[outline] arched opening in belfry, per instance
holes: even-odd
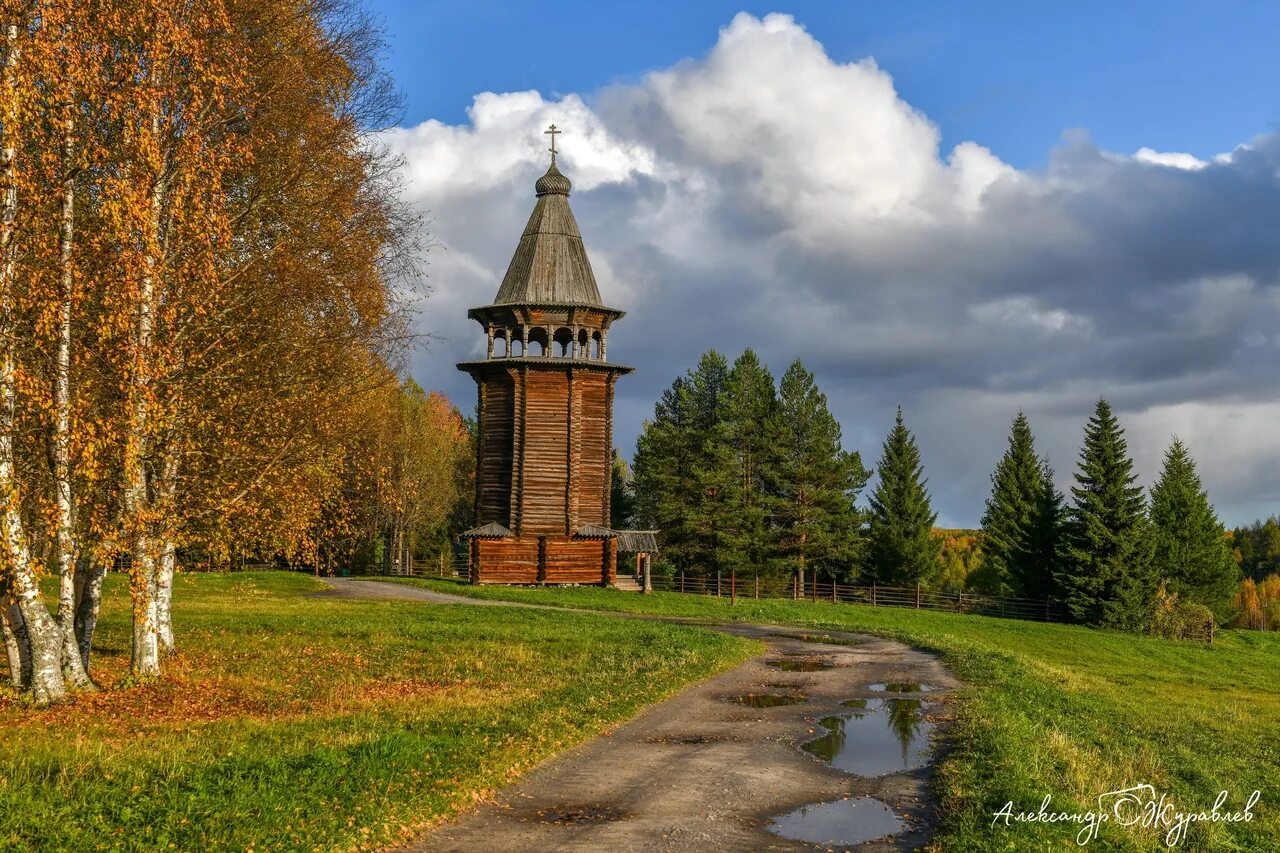
[[[522,357],[524,354],[524,346],[523,339],[517,336],[512,338],[511,351],[511,356],[516,357]]]
[[[493,337],[493,346],[492,355],[495,357],[506,357],[510,352],[505,330],[495,330]]]
[[[600,331],[595,331],[591,337],[591,346],[590,359],[599,360],[602,358],[602,335]]]
[[[554,341],[558,348],[555,354],[559,357],[568,357],[571,353],[573,338],[573,333],[569,328],[561,327],[555,332]]]
[[[527,354],[531,356],[545,356],[548,352],[548,334],[546,329],[541,327],[535,327],[530,329],[529,336],[529,349]]]
[[[588,351],[589,333],[585,328],[578,331],[578,339],[577,356],[580,358],[588,358]]]

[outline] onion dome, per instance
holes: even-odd
[[[542,177],[538,179],[535,185],[536,196],[540,197],[553,194],[567,196],[571,193],[571,181],[559,171],[553,158],[548,170]]]

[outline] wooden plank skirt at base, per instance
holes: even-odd
[[[577,538],[568,536],[522,537],[472,540],[470,576],[472,582],[482,584],[576,584],[609,586],[616,578],[617,543],[614,539]]]

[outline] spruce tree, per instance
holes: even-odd
[[[723,416],[734,457],[735,475],[739,483],[734,495],[737,501],[727,522],[738,565],[758,570],[763,567],[768,557],[766,489],[772,457],[766,426],[774,417],[778,404],[773,377],[751,349],[747,349],[735,361],[728,375]]]
[[[937,514],[932,511],[919,451],[913,436],[906,427],[899,406],[894,427],[885,440],[877,470],[879,480],[870,500],[868,572],[870,580],[882,584],[907,586],[930,579],[938,572],[941,543],[932,533]]]
[[[1150,513],[1153,561],[1156,573],[1167,582],[1168,589],[1182,598],[1209,606],[1220,621],[1229,616],[1241,573],[1232,556],[1225,531],[1207,497],[1197,473],[1195,463],[1181,441],[1175,438],[1166,452],[1161,476],[1151,491]]]
[[[1060,511],[1058,494],[1053,486],[1051,469],[1036,456],[1033,436],[1028,420],[1022,412],[1013,420],[1006,450],[991,476],[992,490],[982,518],[983,542],[983,562],[978,574],[984,583],[985,591],[1040,599],[1048,595],[1052,585],[1054,543]]]
[[[1058,583],[1068,609],[1077,620],[1088,624],[1138,631],[1147,630],[1152,613],[1155,584],[1151,566],[1143,490],[1138,485],[1122,430],[1107,401],[1100,399],[1085,431],[1071,507],[1065,527],[1065,552]]]
[[[802,580],[820,570],[832,578],[846,577],[860,556],[862,519],[854,504],[870,476],[857,452],[849,453],[842,448],[840,425],[828,409],[826,397],[818,388],[813,375],[797,360],[791,364],[781,380],[777,406],[766,427],[773,449],[772,460],[766,471],[769,501],[776,539],[776,556],[779,565]]]

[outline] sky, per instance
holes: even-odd
[[[1280,6],[1260,3],[1063,4],[799,3],[783,7],[711,2],[598,4],[414,3],[377,0],[388,34],[388,66],[406,97],[405,118],[383,141],[404,158],[405,193],[428,217],[432,241],[416,325],[430,339],[409,365],[420,385],[446,391],[465,412],[474,406],[474,383],[452,365],[483,354],[484,337],[464,309],[492,301],[534,200],[532,183],[546,168],[545,125],[562,126],[560,166],[575,184],[571,199],[605,302],[628,311],[611,332],[610,359],[639,368],[619,382],[614,441],[627,455],[659,392],[709,348],[734,356],[750,345],[779,376],[796,357],[816,373],[852,449],[872,465],[899,403],[918,438],[940,525],[976,526],[1012,416],[1025,410],[1063,488],[1070,486],[1084,422],[1100,396],[1110,399],[1125,426],[1142,484],[1150,486],[1172,435],[1189,443],[1211,497],[1229,525],[1280,511],[1280,64]]]

